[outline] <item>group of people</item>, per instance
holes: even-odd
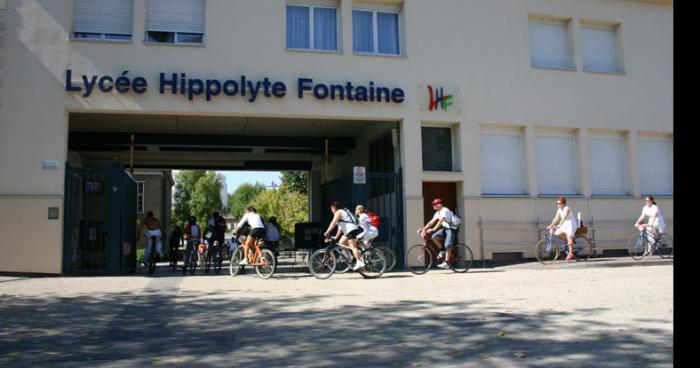
[[[324,233],[324,237],[329,238],[333,229],[337,226],[338,230],[333,238],[340,244],[351,248],[353,256],[357,261],[352,269],[356,271],[366,266],[362,259],[358,247],[358,240],[363,247],[368,247],[371,243],[379,234],[377,227],[373,226],[366,210],[363,205],[357,205],[353,214],[349,209],[342,207],[338,201],[333,201],[330,206],[333,217],[327,229]]]

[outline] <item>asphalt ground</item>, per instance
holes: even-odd
[[[673,262],[653,256],[637,262],[628,257],[591,259],[584,262],[559,262],[546,267],[534,261],[483,269],[478,261],[465,275],[437,269],[420,276],[405,272],[391,272],[376,280],[366,280],[356,273],[338,274],[321,281],[307,273],[302,264],[282,266],[271,279],[263,280],[250,271],[233,279],[225,268],[220,275],[183,275],[161,264],[154,276],[138,275],[105,277],[0,277],[0,367],[358,367],[673,367]]]

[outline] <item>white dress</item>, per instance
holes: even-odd
[[[573,211],[567,206],[557,210],[560,218],[564,218],[564,213],[566,209],[569,209],[569,213],[568,215],[559,229],[560,229],[565,233],[570,236],[574,236],[578,226],[577,222],[573,215]]]
[[[663,216],[656,205],[648,206],[645,205],[642,210],[643,215],[645,216],[647,221],[647,225],[653,227],[657,229],[659,233],[663,233],[665,229],[665,221]],[[651,220],[654,215],[656,215],[656,218],[653,224]]]

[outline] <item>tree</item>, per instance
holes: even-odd
[[[282,182],[281,187],[285,188],[290,192],[294,192],[306,195],[308,194],[308,172],[300,171],[301,172],[288,171],[282,173]]]
[[[174,196],[173,211],[173,221],[178,224],[182,224],[186,223],[189,216],[195,216],[199,224],[203,226],[214,211],[221,211],[223,206],[221,202],[220,194],[223,186],[222,179],[214,172],[208,172],[201,170],[182,170],[176,178],[176,187]]]
[[[294,224],[308,221],[308,196],[300,193],[288,191],[286,187],[281,187],[279,190],[269,189],[262,192],[256,197],[252,204],[263,218],[267,222],[271,216],[275,216],[280,227],[281,235],[293,237],[294,233]]]
[[[258,183],[253,184],[251,183],[244,183],[239,186],[229,197],[227,208],[229,209],[229,213],[238,219],[243,216],[246,206],[250,205],[254,201],[256,197],[266,189],[265,185]]]

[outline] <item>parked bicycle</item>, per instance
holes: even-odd
[[[254,249],[249,249],[248,255],[244,255],[244,248],[240,245],[234,250],[230,265],[230,274],[233,278],[241,271],[243,266],[239,264],[243,259],[243,257],[247,257],[249,265],[254,267],[258,276],[264,279],[270,278],[276,272],[276,258],[271,250],[263,248],[264,244],[264,239],[257,239],[254,243]]]
[[[552,263],[558,259],[563,255],[568,256],[569,248],[565,240],[553,235],[554,229],[549,229],[551,230],[545,233],[544,238],[539,241],[538,242],[535,247],[535,256],[539,262],[546,265]],[[594,247],[590,239],[584,234],[580,233],[574,236],[573,254],[576,260],[586,260],[594,253]]]
[[[324,239],[325,247],[317,250],[309,257],[309,270],[312,275],[319,279],[326,279],[333,275],[339,266],[345,271],[355,265],[356,261],[350,248],[342,245],[336,242],[331,238]],[[380,278],[386,270],[386,260],[382,252],[372,247],[365,248],[361,246],[357,248],[365,265],[357,271],[365,278]]]
[[[628,244],[628,252],[631,257],[636,260],[641,260],[647,256],[655,254],[659,255],[662,259],[668,259],[673,258],[673,240],[671,236],[666,233],[661,233],[654,237],[653,241],[649,238],[649,234],[645,231],[646,225],[642,225],[638,234],[634,234],[629,237]]]
[[[440,250],[436,244],[432,240],[430,234],[423,232],[423,244],[417,244],[410,247],[406,254],[406,266],[413,274],[423,274],[429,271],[433,265],[437,265],[441,261],[445,259],[446,253]],[[451,252],[451,259],[448,264],[450,269],[458,273],[466,273],[473,263],[473,254],[470,248],[465,244],[458,243],[447,249]]]

